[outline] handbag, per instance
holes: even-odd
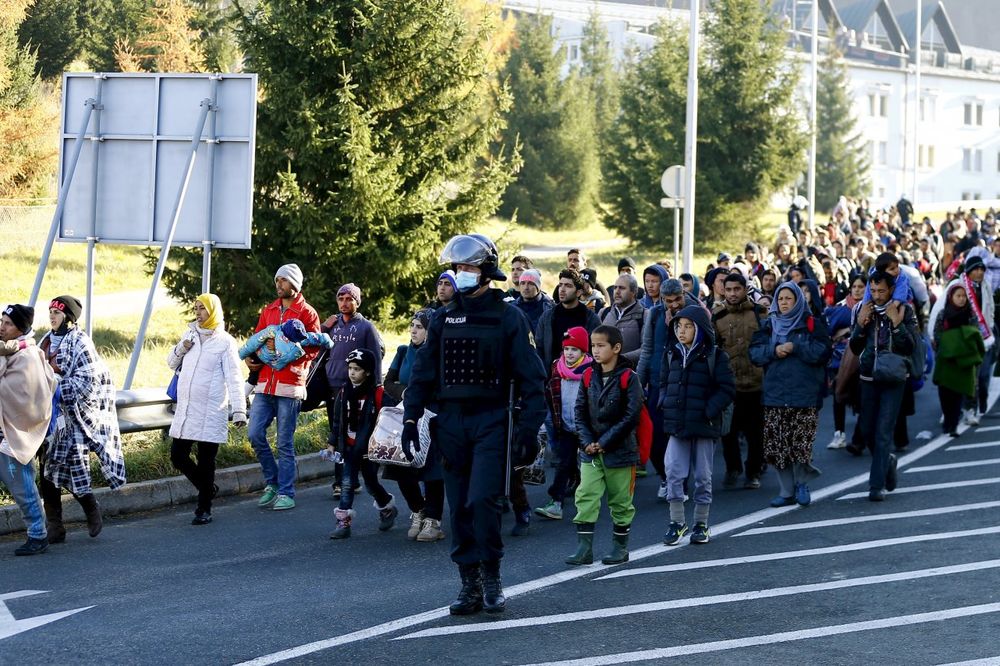
[[[172,402],[176,403],[178,399],[178,393],[177,393],[180,370],[179,368],[174,374],[166,389],[166,393]]]
[[[835,377],[834,388],[836,401],[843,404],[850,404],[855,382],[859,373],[859,357],[851,349],[849,344],[845,349],[841,359],[840,364]]]
[[[368,459],[373,463],[417,468],[421,468],[425,465],[431,441],[430,432],[430,420],[436,415],[426,410],[417,423],[420,451],[413,450],[413,460],[408,460],[404,453],[401,441],[404,419],[403,407],[392,406],[383,408],[379,411],[373,431],[368,443]]]
[[[908,374],[908,367],[906,358],[893,353],[888,350],[876,350],[873,372],[873,380],[884,383],[902,383],[906,381]]]

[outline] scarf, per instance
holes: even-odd
[[[803,294],[799,286],[791,280],[780,285],[775,292],[775,297],[770,307],[769,313],[772,325],[771,336],[771,347],[787,342],[791,332],[804,324],[809,315],[809,311],[806,306]],[[782,314],[778,307],[778,297],[785,288],[793,292],[796,298],[795,303],[789,312]]]
[[[347,421],[347,431],[350,433],[357,433],[360,421],[360,416],[362,409],[362,402],[370,397],[374,397],[374,392],[375,386],[373,376],[368,376],[362,384],[355,386],[349,381],[344,388],[344,409],[346,413]]]
[[[204,305],[209,314],[208,318],[201,327],[210,332],[223,326],[224,319],[221,302],[217,295],[209,293],[205,293],[198,296],[196,300]]]
[[[973,283],[967,274],[963,274],[960,278],[968,296],[969,304],[977,322],[977,326],[983,338],[984,342],[988,340],[992,337],[992,333],[990,324],[986,322],[982,313],[980,305],[977,300]]]
[[[593,362],[592,357],[587,354],[583,354],[577,362],[571,366],[565,362],[565,355],[560,355],[557,362],[556,371],[561,379],[572,381],[581,381],[583,368]]]

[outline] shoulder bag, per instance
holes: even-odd
[[[383,407],[379,412],[368,445],[368,459],[373,463],[417,468],[421,468],[425,465],[429,448],[431,444],[430,429],[430,419],[436,415],[426,410],[417,423],[420,446],[420,451],[413,450],[413,460],[408,460],[404,454],[401,439],[404,421],[403,408],[399,406]]]

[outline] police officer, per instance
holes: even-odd
[[[456,274],[457,298],[435,312],[429,324],[427,341],[418,351],[404,399],[403,446],[408,455],[420,447],[416,422],[429,404],[437,406],[432,438],[443,457],[445,486],[451,514],[452,560],[458,564],[463,587],[449,611],[454,615],[468,615],[483,609],[493,614],[503,611],[505,604],[500,574],[503,545],[501,535],[501,500],[506,493],[510,465],[529,464],[537,451],[536,435],[545,415],[543,392],[545,371],[533,347],[526,316],[504,301],[505,292],[490,287],[491,280],[505,281],[495,244],[483,235],[458,235],[449,241],[440,258],[441,263],[451,265]],[[516,423],[508,433],[512,415]],[[509,411],[516,405],[516,417]]]

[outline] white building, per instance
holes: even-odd
[[[845,54],[854,94],[854,112],[871,156],[871,191],[867,193],[876,203],[893,202],[904,192],[924,207],[964,200],[990,201],[1000,198],[1000,0],[922,0],[920,103],[916,95],[916,0],[820,0],[820,53],[831,38]],[[689,14],[686,0],[503,0],[504,8],[516,13],[542,12],[553,16],[555,37],[566,53],[566,71],[578,62],[583,28],[593,10],[607,26],[612,53],[620,61],[630,49],[648,50],[654,42],[648,28],[666,16],[687,22]],[[790,58],[794,50],[809,53],[812,0],[774,0],[774,8],[789,32]],[[808,100],[809,68],[803,69],[803,100]],[[919,125],[914,127],[914,113],[919,113]]]

